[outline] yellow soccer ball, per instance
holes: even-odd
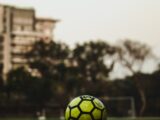
[[[65,120],[106,120],[107,116],[106,111],[106,109],[103,103],[98,99],[92,96],[88,95],[84,95],[77,97],[72,100],[68,105],[65,112]]]

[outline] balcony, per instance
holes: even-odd
[[[35,43],[30,40],[26,40],[28,39],[24,40],[12,40],[12,45],[17,45],[26,46],[30,46],[34,44]],[[24,39],[25,39],[25,38],[24,37]]]
[[[13,35],[22,36],[26,36],[39,37],[44,37],[45,35],[46,34],[41,32],[27,31],[13,31],[12,33]]]
[[[28,62],[28,60],[24,58],[16,57],[15,56],[12,60],[12,63],[15,64],[15,63],[20,64],[18,63],[23,64],[24,64]]]

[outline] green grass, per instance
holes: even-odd
[[[108,118],[108,120],[160,120],[160,117],[144,117],[142,118]]]
[[[150,117],[136,118],[122,118],[116,117],[118,118],[108,118],[108,120],[160,120],[160,117]],[[38,119],[32,118],[0,118],[0,120],[36,120]],[[61,119],[55,118],[49,118],[46,120],[59,120]]]

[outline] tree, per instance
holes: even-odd
[[[137,76],[135,75],[138,75],[141,71],[142,73],[142,69],[145,62],[148,58],[153,57],[153,55],[151,51],[150,47],[149,47],[146,45],[141,43],[128,40],[125,40],[121,42],[123,44],[120,44],[117,46],[118,60],[123,66],[129,70],[131,74]],[[141,84],[140,83],[138,78],[136,76],[135,79],[134,80],[140,95],[141,99],[141,103],[142,103],[140,111],[140,113],[138,114],[142,115],[146,107],[146,100],[145,93],[143,89]]]
[[[65,44],[60,43],[56,43],[52,41],[48,43],[46,43],[42,41],[39,41],[35,43],[32,50],[26,54],[27,58],[28,56],[30,60],[29,61],[30,66],[33,70],[35,67],[42,76],[43,77],[47,77],[57,72],[55,68],[55,66],[59,64],[64,63],[64,60],[67,59],[68,55],[69,55],[69,51],[70,51],[67,45]]]
[[[25,99],[23,99],[25,95],[24,96],[24,92],[27,88],[28,89],[29,82],[28,84],[27,81],[28,80],[30,79],[30,74],[24,69],[26,68],[21,67],[20,68],[14,69],[10,71],[9,72],[7,75],[7,80],[6,89],[7,97],[8,101],[13,102],[17,101],[20,102],[24,100]]]
[[[21,67],[10,71],[8,74],[7,78],[7,83],[6,87],[7,89],[8,97],[12,103],[19,103],[17,104],[23,103],[21,104],[30,103],[28,104],[44,107],[47,102],[49,102],[53,95],[52,90],[52,81],[49,79],[45,79],[37,77],[31,76],[31,74],[23,67]]]
[[[66,76],[65,78],[66,72],[66,62],[68,58],[70,51],[69,47],[65,44],[61,43],[57,43],[52,41],[48,43],[42,42],[44,41],[40,41],[36,43],[35,43],[32,50],[28,53],[25,55],[30,58],[29,62],[29,66],[31,69],[31,71],[36,71],[37,74],[41,79],[46,80],[52,81],[52,89],[55,96],[54,98],[59,102],[60,97],[62,97],[65,91],[65,86]]]
[[[99,84],[101,81],[107,80],[110,72],[111,72],[114,65],[114,64],[113,60],[111,64],[107,66],[105,63],[105,60],[108,59],[112,59],[111,56],[113,56],[115,52],[113,47],[106,43],[102,41],[92,42],[93,41],[82,44],[84,45],[79,45],[79,43],[73,51],[73,58],[77,63],[77,68],[78,76],[77,76],[80,81],[85,85],[85,82],[91,82]],[[90,84],[86,83],[88,85],[86,86],[83,86],[87,88],[88,86]],[[85,89],[83,88],[82,88],[80,89]]]

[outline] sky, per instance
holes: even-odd
[[[0,0],[0,3],[3,4],[15,5],[21,7],[30,7],[35,9],[37,17],[47,17],[60,20],[57,24],[54,32],[55,36],[55,40],[64,42],[73,47],[77,43],[82,43],[86,41],[93,40],[102,39],[100,40],[105,40],[110,43],[115,43],[121,40],[129,38],[129,39],[139,41],[147,44],[154,48],[154,50],[160,50],[159,46],[160,32],[160,0]]]
[[[54,33],[56,41],[64,42],[72,47],[77,43],[81,43],[92,40],[97,40],[99,39],[104,40],[109,43],[118,44],[119,40],[128,39],[139,41],[148,45],[152,47],[154,52],[160,57],[160,49],[159,45],[160,41],[160,0],[0,0],[0,4],[6,4],[13,5],[21,7],[34,8],[36,12],[36,17],[45,17],[49,18],[58,19],[59,21],[56,26]],[[148,69],[151,69],[149,64]]]

